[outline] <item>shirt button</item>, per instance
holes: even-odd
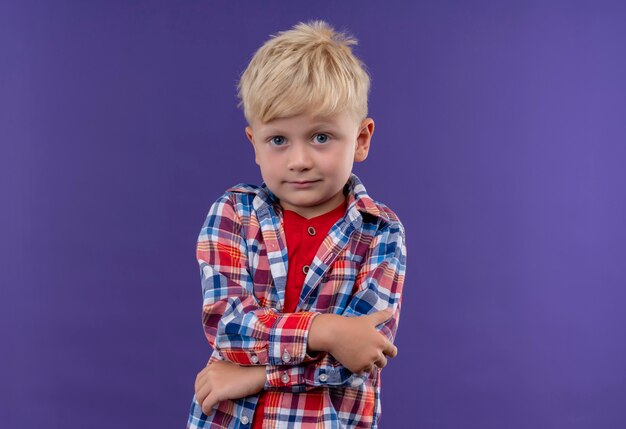
[[[307,230],[309,235],[314,236],[316,233],[316,231],[314,227],[313,226],[309,226]]]
[[[244,415],[243,417],[242,415],[241,422],[243,425],[247,425],[249,423],[249,419],[248,417]]]
[[[251,361],[256,364],[256,362],[257,364],[259,360],[257,356],[256,355],[252,355],[254,356],[251,356]]]
[[[291,356],[289,354],[287,350],[285,350],[282,356],[282,360],[285,362],[289,362],[291,360]]]
[[[322,382],[326,382],[328,378],[327,374],[320,374],[319,379]]]
[[[289,383],[290,379],[289,375],[286,373],[284,373],[281,378],[282,382],[286,384]]]
[[[308,272],[310,268],[310,266],[308,265],[304,265],[302,268],[303,273],[306,275]]]

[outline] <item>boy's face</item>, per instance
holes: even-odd
[[[253,145],[255,153],[255,161],[260,168],[262,177],[268,188],[279,198],[282,209],[291,210],[306,218],[311,218],[325,213],[339,206],[346,199],[342,191],[350,176],[354,162],[360,162],[366,159],[372,134],[374,129],[374,122],[370,117],[359,122],[355,120],[353,115],[346,111],[329,117],[313,117],[307,114],[273,120],[265,124],[255,120],[245,129],[247,137]]]

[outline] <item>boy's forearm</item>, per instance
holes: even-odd
[[[341,341],[341,337],[338,333],[337,327],[343,320],[345,316],[334,314],[325,313],[317,315],[314,319],[309,330],[307,342],[307,352],[330,352],[335,348],[337,341]]]

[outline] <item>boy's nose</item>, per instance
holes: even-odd
[[[290,149],[288,165],[288,169],[297,170],[307,169],[312,167],[312,159],[305,144],[294,144]]]

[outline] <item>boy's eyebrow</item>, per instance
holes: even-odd
[[[306,131],[306,133],[308,133],[322,126],[327,127],[334,127],[335,125],[334,123],[326,121],[318,121],[320,122],[315,122],[311,125],[310,125]],[[283,130],[278,127],[274,126],[270,127],[263,132],[268,133],[276,133],[283,132]]]

